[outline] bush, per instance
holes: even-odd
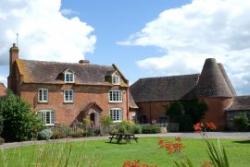
[[[120,123],[113,123],[115,124],[111,125],[110,132],[113,133],[126,133],[137,134],[141,133],[141,126],[130,121],[123,121]]]
[[[112,122],[111,118],[108,116],[104,116],[102,117],[101,118],[101,133],[100,131],[101,135],[103,135],[108,134],[110,130],[110,125],[111,127]]]
[[[184,115],[180,121],[180,127],[179,128],[181,129],[178,129],[182,132],[190,132],[194,130],[193,128],[192,119],[190,116],[191,115]]]
[[[86,132],[82,129],[78,128],[76,129],[71,131],[70,136],[73,137],[83,137],[85,133]]]
[[[0,145],[4,143],[6,141],[4,139],[0,137]]]
[[[38,133],[38,137],[37,135],[38,140],[48,140],[52,137],[53,133],[51,130],[52,129],[45,129],[43,130],[39,132]]]
[[[141,134],[142,132],[142,127],[140,125],[136,124],[132,126],[131,127],[131,133],[136,134]]]
[[[69,136],[70,136],[70,134],[72,130],[71,128],[63,125],[60,125],[56,126],[52,128],[53,136],[52,134],[52,139],[56,139],[65,138]]]
[[[1,110],[0,112],[0,136],[1,136],[3,128],[3,116]]]
[[[161,131],[160,126],[156,125],[143,125],[142,128],[142,133],[145,134],[149,134],[160,133]]]
[[[234,117],[233,121],[234,123],[234,125],[237,131],[247,131],[248,129],[249,124],[248,123],[248,119],[247,115],[242,113],[243,114],[240,114]]]
[[[202,102],[201,102],[197,99],[193,99],[195,100],[183,101],[179,101],[172,103],[168,109],[167,108],[166,115],[170,118],[170,122],[179,124],[179,130],[184,132],[187,131],[193,131],[193,125],[200,121],[204,117],[206,110],[207,112],[207,107],[206,103]]]
[[[35,113],[31,111],[31,106],[9,91],[8,90],[8,95],[0,100],[0,113],[2,113],[3,119],[3,130],[2,135],[6,141],[18,141],[29,140],[33,137],[36,137],[38,132],[43,128],[43,126],[42,122]]]

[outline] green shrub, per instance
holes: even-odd
[[[111,118],[108,116],[104,116],[102,117],[101,118],[101,133],[100,131],[101,135],[103,135],[108,134],[110,130],[110,125],[111,127],[112,122]]]
[[[18,141],[29,140],[32,138],[36,137],[38,132],[43,128],[43,126],[42,122],[35,113],[31,111],[31,106],[9,91],[7,96],[2,98],[0,101],[0,114],[1,112],[4,120],[3,123],[3,130],[2,135],[6,141]]]
[[[128,133],[137,134],[141,133],[142,129],[140,125],[134,123],[129,121],[123,121],[120,123],[115,123],[111,125],[110,130],[111,133]]]
[[[186,115],[182,116],[182,117],[180,121],[180,128],[179,126],[180,129],[179,130],[183,132],[189,132],[193,131],[193,124],[192,119],[190,115]]]
[[[48,140],[52,137],[53,133],[51,130],[52,129],[45,129],[43,130],[39,132],[38,133],[38,137],[37,135],[38,140]]]
[[[73,137],[83,137],[85,133],[86,132],[82,129],[78,128],[76,129],[71,131],[70,136]]]
[[[131,128],[131,133],[136,134],[141,134],[142,133],[142,129],[141,125],[135,124],[136,125],[132,125]]]
[[[70,136],[70,134],[72,130],[70,127],[63,125],[59,125],[52,128],[53,136],[52,134],[52,139],[56,139],[65,138],[69,136]]]
[[[192,99],[194,100],[184,101],[178,101],[171,104],[169,108],[167,108],[166,115],[170,118],[170,122],[179,124],[179,130],[184,132],[187,131],[193,131],[193,125],[200,121],[204,117],[206,110],[207,112],[207,107],[206,103],[202,102],[197,99]]]
[[[4,143],[6,141],[4,139],[0,137],[0,145]]]
[[[161,131],[160,126],[156,125],[143,125],[142,128],[142,133],[145,134],[151,134],[160,133]]]
[[[1,136],[3,128],[3,116],[1,110],[0,112],[0,136]]]
[[[242,113],[243,114],[240,114],[234,117],[234,120],[233,118],[234,125],[237,131],[247,131],[248,129],[249,124],[248,121],[249,121],[247,115]]]

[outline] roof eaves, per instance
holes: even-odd
[[[126,79],[126,78],[123,74],[115,64],[112,64],[113,68],[117,71],[118,71],[118,72],[126,82],[127,83],[128,83],[128,79]]]

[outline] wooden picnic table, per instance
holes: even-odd
[[[134,134],[126,133],[110,133],[109,139],[109,143],[111,143],[114,138],[118,144],[122,142],[122,140],[125,140],[126,142],[127,143],[131,141],[131,140],[135,140],[137,144],[138,140],[138,139]]]

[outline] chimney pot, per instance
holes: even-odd
[[[89,64],[91,62],[88,60],[81,60],[80,59],[79,64]]]

